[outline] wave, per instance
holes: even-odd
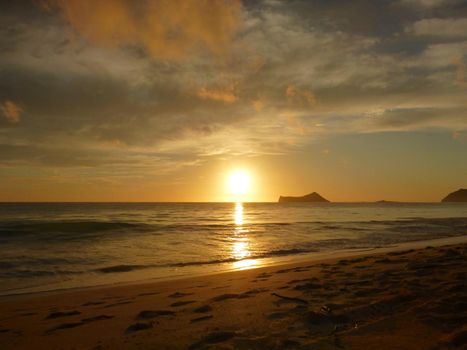
[[[93,272],[108,273],[129,272],[135,270],[145,269],[153,267],[157,267],[157,265],[113,265],[115,266],[111,266],[95,269],[94,268]]]
[[[38,220],[25,220],[21,221],[6,221],[0,222],[0,238],[39,235],[73,234],[78,235],[90,235],[98,233],[152,233],[177,231],[184,232],[189,232],[193,230],[211,230],[236,228],[235,224],[231,222],[217,223],[192,223],[188,224],[182,223],[159,223],[155,222],[147,223],[142,222],[87,220],[52,220],[48,221]],[[331,230],[366,230],[373,225],[383,225],[389,228],[393,227],[402,230],[425,230],[430,227],[434,229],[448,226],[457,229],[467,229],[467,217],[454,217],[452,218],[412,218],[391,220],[347,221],[309,221],[244,223],[243,227],[248,228],[260,227],[265,228],[299,225],[313,225],[316,229]]]
[[[193,266],[209,265],[213,265],[229,263],[233,263],[246,260],[257,259],[262,259],[272,257],[286,256],[316,252],[321,250],[317,248],[292,248],[288,249],[280,249],[248,256],[244,258],[230,258],[218,259],[199,261],[177,262],[161,264],[133,265],[114,265],[92,270],[92,272],[103,273],[113,273],[128,272],[138,270],[153,268],[177,268]]]
[[[21,238],[31,236],[41,238],[49,238],[54,239],[62,235],[62,238],[79,238],[88,237],[98,234],[112,232],[147,232],[152,229],[152,225],[141,223],[117,222],[93,221],[35,221],[24,221],[20,222],[16,221],[0,223],[0,239]]]
[[[70,275],[77,275],[84,274],[84,271],[77,271],[57,269],[58,270],[40,270],[28,269],[12,270],[7,270],[0,272],[0,278],[29,278],[46,277],[50,277]]]
[[[226,243],[231,243],[232,233],[225,234],[224,229],[230,230],[236,226],[230,223],[222,224],[193,223],[193,225],[172,223],[147,223],[124,221],[82,220],[41,221],[35,220],[0,222],[0,243],[15,242],[9,247],[3,247],[5,253],[0,260],[0,277],[16,278],[41,277],[89,273],[122,273],[153,268],[175,268],[232,263],[248,259],[259,259],[304,254],[327,250],[365,248],[403,242],[462,235],[467,234],[467,217],[435,218],[423,218],[416,217],[407,219],[356,221],[317,221],[254,223],[243,225],[249,229],[247,234],[252,236],[257,234],[257,239],[262,245],[242,259],[227,256],[219,258],[219,254],[208,256],[201,254],[187,261],[179,256],[161,254],[162,263],[156,256],[153,264],[147,264],[137,259],[134,264],[126,264],[127,260],[122,259],[120,248],[132,249],[130,241],[134,241],[133,234],[146,234],[155,235],[168,232],[169,236],[161,238],[161,242],[177,243],[182,251],[186,249],[198,249],[197,242],[192,246],[193,238],[189,234],[196,231],[196,240],[201,240],[205,247],[210,245],[215,252],[217,247],[224,247]],[[116,250],[105,250],[105,255],[80,254],[80,249],[88,249],[82,242],[96,242],[96,238],[103,238]],[[38,247],[49,247],[43,254],[35,257],[26,254],[25,245],[29,242],[37,242],[32,251]],[[62,253],[70,248],[68,241],[79,240],[76,253],[66,254]],[[117,243],[128,242],[128,244],[112,246],[112,241],[108,237],[119,234]],[[290,232],[298,235],[292,240],[280,238],[289,236]],[[183,236],[170,236],[175,230]],[[111,261],[119,264],[104,266]],[[274,233],[270,237],[264,233]],[[58,251],[60,255],[53,256]]]

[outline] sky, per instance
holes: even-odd
[[[331,201],[439,201],[450,192],[467,185],[467,1],[458,0],[406,0],[382,1],[293,0],[287,1],[183,0],[137,1],[125,0],[21,0],[0,2],[0,201],[233,201],[228,184],[229,174],[240,168],[251,175],[250,189],[242,201],[276,201],[280,195],[302,195],[315,191]]]

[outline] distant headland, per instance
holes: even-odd
[[[449,194],[444,198],[443,197],[442,202],[467,202],[467,189],[460,189],[458,190],[453,192]]]
[[[330,202],[330,201],[326,199],[316,192],[315,192],[302,196],[295,197],[293,196],[281,196],[279,197],[279,201],[280,203],[284,202],[315,202],[319,203]]]

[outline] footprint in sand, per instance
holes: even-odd
[[[447,342],[440,344],[442,345],[446,345],[450,347],[456,348],[460,348],[466,344],[467,344],[467,330],[461,330],[463,331],[455,332],[448,338]]]
[[[190,321],[191,323],[195,323],[211,319],[214,317],[212,315],[208,315],[206,316],[195,318]]]
[[[215,302],[226,301],[224,300],[234,299],[238,299],[240,295],[241,294],[231,293],[226,293],[228,294],[223,294],[212,298],[211,300]]]
[[[84,306],[89,306],[100,305],[106,303],[103,301],[91,301],[87,302],[81,305]]]
[[[180,292],[176,292],[167,296],[170,298],[181,298],[186,296],[193,295],[193,293],[186,293]]]
[[[267,289],[261,288],[263,289],[252,289],[248,291],[241,293],[230,293],[222,294],[212,298],[211,300],[215,302],[226,301],[224,300],[235,299],[242,299],[252,297],[257,294],[266,292],[269,290]]]
[[[289,314],[288,312],[280,311],[276,311],[278,312],[273,312],[268,315],[266,319],[273,320],[285,318],[289,316]]]
[[[64,323],[57,326],[48,330],[45,332],[46,334],[59,330],[61,330],[73,328],[84,325],[84,323],[78,322],[73,322],[69,323]]]
[[[136,316],[137,320],[148,320],[159,317],[168,316],[175,316],[175,312],[168,310],[143,310]],[[136,322],[128,327],[126,330],[126,333],[131,333],[139,331],[146,330],[152,328],[153,324],[152,322],[146,323],[148,322]]]
[[[181,301],[175,302],[170,305],[172,307],[178,307],[190,304],[197,302],[193,300],[189,300],[187,301]]]
[[[81,312],[74,310],[70,311],[60,311],[52,312],[45,318],[48,319],[54,319],[64,317],[72,316],[81,314]]]
[[[120,302],[114,303],[103,306],[103,308],[108,308],[124,305],[132,303],[129,301],[122,301]]]
[[[154,318],[162,316],[175,316],[175,312],[168,310],[143,310],[138,314],[136,318],[139,320],[145,320]]]
[[[274,273],[279,274],[285,273],[295,270],[292,268],[288,268],[290,269],[284,269],[278,270]]]
[[[97,315],[97,316],[86,318],[81,320],[81,322],[86,323],[97,321],[106,320],[114,318],[114,316],[110,315]]]
[[[114,318],[114,316],[110,315],[96,315],[98,316],[88,317],[90,318],[85,318],[78,322],[74,322],[64,323],[50,329],[44,333],[48,334],[55,331],[60,330],[68,329],[78,327],[87,324],[91,322],[106,320]]]
[[[210,312],[212,309],[213,308],[209,305],[204,305],[202,306],[197,308],[193,310],[196,313],[203,313]]]
[[[20,316],[32,316],[37,314],[37,312],[28,312],[20,314]]]
[[[309,280],[309,282],[301,284],[296,285],[293,289],[296,290],[308,292],[315,291],[323,288],[323,285],[315,282],[310,282]]]
[[[190,346],[190,349],[195,349],[203,346],[204,345],[216,344],[227,341],[228,340],[232,338],[236,335],[236,333],[231,331],[216,331],[208,334],[202,338],[198,341],[194,343]]]
[[[277,293],[272,293],[270,294],[277,297],[281,300],[278,301],[279,305],[281,303],[291,303],[304,305],[308,305],[308,301],[305,300],[300,298],[284,296]]]
[[[160,292],[145,292],[147,293],[141,293],[137,295],[139,296],[150,296],[160,294]]]
[[[131,325],[126,329],[125,333],[131,333],[139,331],[146,330],[152,328],[152,323],[144,323],[138,322],[136,323]]]

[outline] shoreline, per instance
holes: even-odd
[[[222,270],[213,270],[204,272],[196,273],[192,275],[184,274],[171,277],[165,276],[147,278],[130,281],[126,281],[93,285],[32,291],[4,294],[0,294],[0,303],[7,298],[13,299],[17,297],[31,297],[50,294],[70,293],[90,290],[125,287],[131,285],[135,286],[142,285],[150,285],[159,283],[163,283],[201,277],[216,276],[250,270],[260,270],[275,267],[294,265],[302,263],[308,263],[330,261],[335,259],[339,259],[400,251],[410,249],[419,249],[428,246],[438,247],[446,245],[467,243],[467,235],[459,236],[419,241],[414,241],[395,244],[383,247],[341,250],[301,254],[279,258],[272,258],[254,259],[259,260],[264,264],[243,268],[233,268]],[[239,261],[246,261],[251,259],[245,259]]]
[[[154,282],[105,286],[4,297],[0,298],[0,344],[2,349],[61,349],[82,348],[105,349],[123,348],[136,349],[156,348],[173,349],[306,349],[310,348],[329,349],[341,348],[356,349],[378,347],[382,349],[404,349],[449,348],[467,343],[466,301],[467,297],[467,237],[455,237],[463,242],[453,242],[452,238],[446,240],[424,241],[344,255],[244,270]]]

